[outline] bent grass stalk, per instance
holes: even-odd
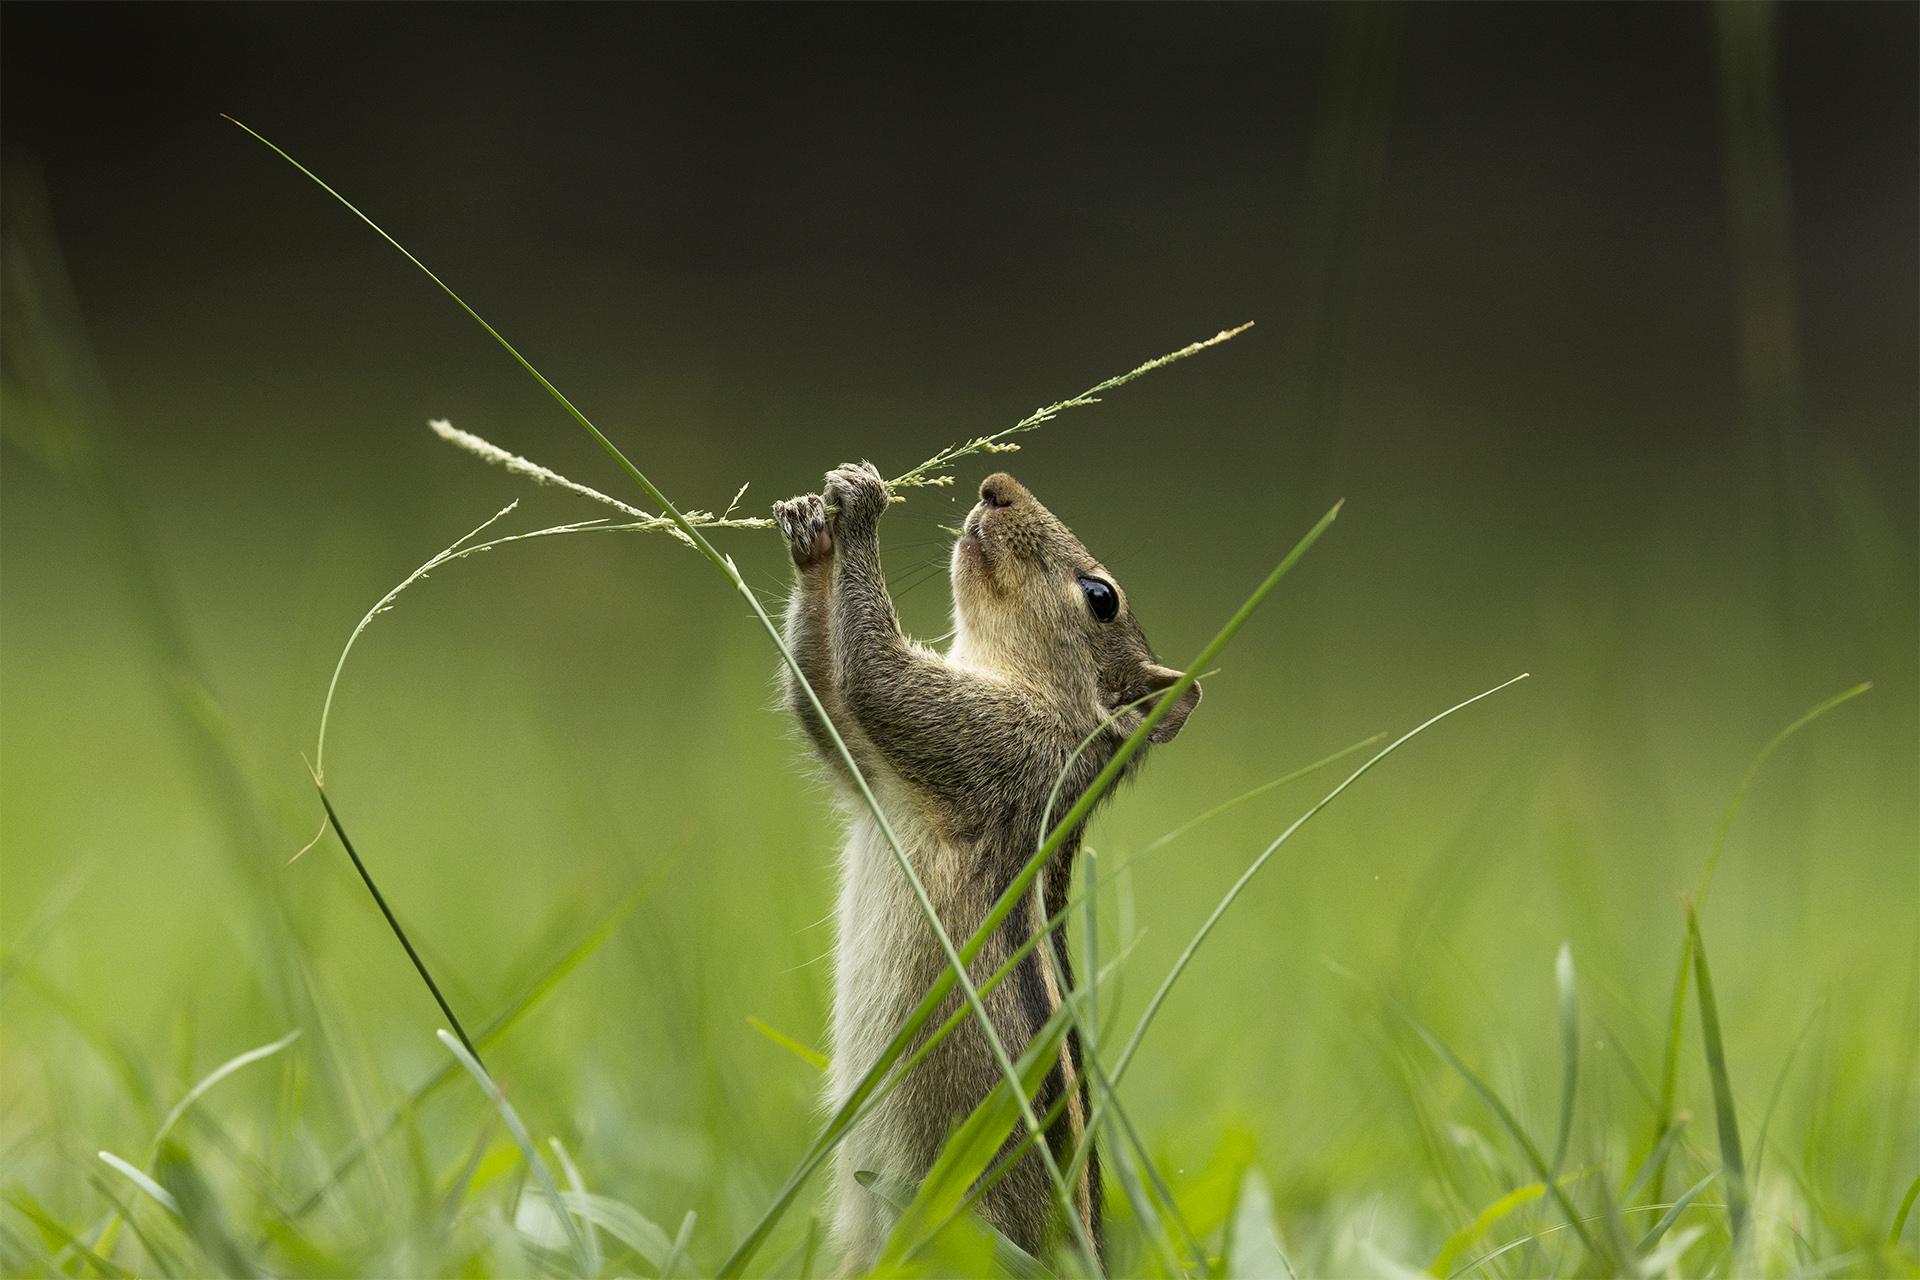
[[[685,539],[744,597],[811,704],[874,817],[981,1028],[1002,1075],[1014,1091],[1030,1134],[1039,1135],[1039,1124],[1007,1052],[898,837],[830,717],[760,601],[730,558],[722,554],[637,466],[500,333],[412,253],[332,187],[264,136],[229,116],[230,121],[282,157],[361,220],[410,261],[492,337],[604,449],[678,529]],[[1073,1196],[1045,1142],[1037,1146],[1053,1183],[1054,1194],[1091,1271],[1099,1273],[1095,1250],[1073,1208]],[[1231,337],[1233,331],[1224,331],[1215,338],[1161,358],[1057,406],[1031,415],[1025,430],[1041,424],[1065,408],[1098,400],[1096,393]],[[983,437],[940,455],[915,471],[931,471],[969,453],[1000,451],[1005,443],[992,437]],[[1150,730],[1195,679],[1190,672],[1143,721],[1142,730]],[[1136,751],[1143,734],[1136,731],[1115,759],[1122,764]],[[1118,772],[1110,767],[1095,780],[1102,792]],[[1090,806],[1080,804],[1067,817],[1076,824]],[[1229,625],[1233,631],[1245,620],[1257,598]],[[1268,590],[1295,557],[1291,557],[1269,580]],[[1313,535],[1334,517],[1331,511]]]

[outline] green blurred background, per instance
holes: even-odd
[[[530,380],[389,247],[218,113],[240,117],[317,170],[466,295],[682,505],[767,504],[860,457],[890,474],[1158,353],[1251,318],[1251,333],[1044,427],[1009,464],[1121,576],[1163,657],[1183,662],[1333,500],[1344,515],[1230,650],[1194,723],[1096,823],[1091,842],[1121,856],[1207,806],[1372,732],[1399,729],[1523,669],[1534,678],[1420,739],[1300,834],[1228,917],[1154,1027],[1127,1096],[1176,1178],[1246,1149],[1275,1184],[1284,1227],[1332,1260],[1349,1217],[1414,1257],[1454,1220],[1434,1149],[1489,1121],[1322,961],[1401,993],[1546,1129],[1557,1089],[1551,958],[1566,939],[1582,969],[1591,1043],[1579,1150],[1625,1157],[1653,1123],[1620,1058],[1653,1071],[1689,886],[1752,754],[1807,705],[1863,679],[1876,689],[1804,732],[1760,777],[1704,913],[1742,1107],[1756,1110],[1804,1018],[1830,1003],[1777,1122],[1832,1206],[1880,1222],[1915,1171],[1917,850],[1916,690],[1916,13],[1913,5],[891,8],[9,6],[4,14],[7,401],[0,478],[0,933],[6,938],[0,1158],[44,1200],[86,1215],[94,1150],[138,1151],[186,1084],[232,1054],[304,1024],[298,1062],[223,1085],[220,1122],[297,1194],[365,1121],[442,1063],[432,1006],[333,842],[286,866],[320,821],[305,769],[331,664],[360,613],[419,562],[513,496],[520,527],[599,514],[457,455],[425,430],[439,416],[622,497],[622,477]],[[823,1040],[836,834],[827,801],[773,700],[774,654],[735,595],[684,548],[649,537],[553,539],[445,567],[372,627],[345,673],[327,754],[329,787],[365,858],[471,1023],[628,893],[644,894],[611,942],[487,1056],[538,1133],[562,1133],[591,1181],[672,1223],[694,1207],[709,1267],[761,1209],[812,1131],[817,1075],[748,1027],[752,1015],[812,1044]],[[1130,1011],[1239,870],[1333,775],[1246,805],[1141,865],[1131,900]],[[887,557],[910,631],[944,631],[943,538],[988,465],[888,516]],[[485,1104],[459,1092],[422,1121],[432,1159],[458,1162]],[[735,532],[721,543],[770,599],[786,580],[775,536]],[[403,1142],[350,1184],[337,1224],[376,1221]],[[1682,1101],[1709,1109],[1690,1048]]]

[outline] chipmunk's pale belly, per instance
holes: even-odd
[[[826,1101],[835,1110],[844,1102],[949,964],[878,823],[864,807],[850,820],[838,903],[832,1058]],[[1001,1071],[971,1018],[946,1038],[863,1117],[837,1150],[836,1239],[848,1257],[872,1262],[896,1215],[888,1201],[911,1197],[952,1130],[997,1085]],[[987,852],[946,838],[936,817],[908,785],[878,768],[873,788],[950,939],[958,947],[978,928],[1001,888],[979,864]],[[1062,987],[1041,950],[1033,959],[1040,988],[1015,979],[1003,982],[982,993],[982,1002],[1010,1056],[1018,1057],[1058,1003]],[[1020,942],[1043,929],[1042,893],[1037,888],[968,966],[976,986],[982,988]],[[1013,1217],[1024,1212],[1044,1220],[1050,1210],[1047,1192],[1039,1168],[1022,1168],[996,1193],[1012,1204],[987,1205],[1003,1229],[1036,1241],[1040,1228],[1017,1229]],[[949,993],[923,1031],[930,1031],[963,1006],[958,993]],[[875,1186],[863,1186],[855,1174],[875,1174]],[[1071,1109],[1076,1134],[1080,1119],[1076,1102]]]
[[[832,1056],[826,1102],[835,1109],[845,1101],[947,965],[943,953],[878,823],[864,809],[850,821],[837,909]],[[998,1076],[978,1034],[963,1028],[869,1111],[840,1147],[838,1227],[842,1243],[864,1253],[878,1246],[894,1215],[881,1194],[912,1193],[944,1141],[949,1127],[984,1095]],[[956,945],[969,935],[986,909],[957,899],[954,888],[970,879],[963,872],[975,852],[946,841],[907,784],[882,776],[874,788],[901,843]],[[880,1190],[861,1186],[853,1175],[869,1170],[881,1180]],[[951,996],[938,1012],[943,1017],[954,1004]]]

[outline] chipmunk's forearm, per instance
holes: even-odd
[[[796,579],[788,602],[784,629],[786,642],[803,677],[830,714],[838,703],[829,622],[829,568],[825,565],[796,570]],[[844,775],[846,766],[805,689],[791,670],[783,666],[782,677],[787,703],[823,759]]]

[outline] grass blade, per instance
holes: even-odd
[[[1666,1233],[1693,1202],[1719,1175],[1716,1171],[1707,1175],[1679,1196],[1667,1209],[1663,1215],[1638,1243],[1638,1250],[1644,1256],[1651,1252]]]
[[[1693,894],[1698,910],[1704,908],[1716,869],[1736,817],[1758,774],[1769,760],[1798,731],[1830,711],[1872,689],[1871,682],[1862,682],[1814,705],[1774,735],[1752,761],[1721,816]],[[1684,942],[1673,982],[1668,1011],[1667,1036],[1662,1059],[1662,1069],[1652,1142],[1656,1144],[1672,1123],[1677,1087],[1681,1040],[1684,1032],[1684,1008],[1693,959],[1691,934]],[[1652,1197],[1659,1200],[1663,1190],[1664,1161],[1656,1165],[1652,1186]]]
[[[561,1196],[567,1210],[591,1226],[603,1230],[629,1248],[657,1271],[663,1270],[673,1251],[673,1242],[663,1229],[630,1205],[610,1197],[571,1190]]]
[[[1018,1118],[1018,1107],[1004,1081],[984,1098],[952,1133],[895,1224],[880,1258],[883,1265],[903,1262],[935,1238],[1006,1141]],[[1080,998],[1077,994],[1064,1001],[1027,1045],[1018,1063],[1020,1090],[1030,1098],[1060,1059],[1060,1047],[1073,1020],[1067,1006]]]
[[[572,1248],[582,1276],[591,1276],[593,1272],[589,1266],[590,1250],[574,1217],[568,1210],[553,1176],[516,1111],[477,1057],[458,1039],[442,1028],[435,1033],[458,1061],[473,1077],[492,1102],[519,1148],[542,1191],[546,1195],[562,1225]]]
[[[1428,1273],[1436,1277],[1451,1276],[1454,1263],[1481,1240],[1490,1229],[1517,1209],[1538,1200],[1546,1194],[1546,1184],[1535,1182],[1518,1187],[1495,1200],[1482,1209],[1471,1222],[1448,1237],[1427,1268]]]
[[[1571,1135],[1579,1073],[1580,1052],[1578,1003],[1575,968],[1569,943],[1563,944],[1558,953],[1555,967],[1563,1061],[1563,1082],[1559,1123],[1550,1176],[1557,1177],[1564,1163]]]
[[[550,1136],[549,1145],[567,1181],[570,1196],[584,1199],[588,1194],[584,1181],[572,1159],[558,1136]],[[602,1258],[597,1230],[591,1220],[583,1218],[583,1234],[587,1250],[587,1275],[591,1277],[598,1276],[602,1269]],[[563,1197],[563,1207],[569,1202]]]
[[[180,1216],[180,1205],[174,1196],[146,1173],[122,1158],[108,1151],[102,1150],[97,1153],[100,1159],[132,1181],[139,1189],[177,1218]]]
[[[6,1201],[35,1224],[46,1238],[58,1244],[62,1250],[69,1250],[101,1274],[110,1277],[129,1277],[133,1274],[95,1251],[56,1219],[21,1188],[12,1188],[6,1194]]]
[[[1223,897],[1196,932],[1152,998],[1114,1066],[1113,1074],[1116,1082],[1122,1077],[1172,987],[1222,917],[1275,852],[1312,818],[1359,779],[1403,745],[1442,720],[1471,705],[1528,678],[1528,673],[1523,673],[1444,710],[1398,738],[1368,760],[1298,818],[1261,852]]]
[[[480,1055],[422,959],[358,854],[343,827],[316,770],[314,781],[328,821],[362,881],[441,1011],[449,1021],[467,1053],[479,1064]]]
[[[1790,1049],[1777,1074],[1754,1146],[1753,1168],[1750,1175],[1750,1184],[1757,1188],[1761,1185],[1761,1172],[1772,1122],[1794,1062],[1815,1024],[1827,1010],[1827,1003],[1823,998],[1808,1016]]]
[[[1920,1196],[1920,1177],[1916,1177],[1908,1187],[1899,1205],[1887,1237],[1887,1244],[1890,1249],[1897,1247],[1914,1204]]]
[[[1622,1195],[1623,1200],[1630,1203],[1634,1201],[1653,1176],[1657,1168],[1661,1167],[1674,1144],[1679,1141],[1690,1119],[1681,1117],[1668,1127],[1647,1157]]]
[[[1717,1005],[1694,905],[1690,902],[1686,905],[1686,924],[1693,959],[1702,1034],[1710,1082],[1714,1098],[1723,1170],[1727,1179],[1729,1215],[1736,1251],[1743,1237],[1748,1209],[1748,1192],[1738,1122],[1726,1064]]]
[[[221,1064],[190,1089],[166,1116],[151,1143],[151,1153],[156,1154],[167,1135],[198,1099],[223,1080],[250,1064],[268,1058],[291,1045],[301,1034],[301,1030],[297,1027],[279,1039],[238,1055]]]
[[[781,1032],[757,1016],[749,1015],[746,1019],[747,1023],[770,1040],[819,1070],[826,1071],[832,1062],[828,1056]]]

